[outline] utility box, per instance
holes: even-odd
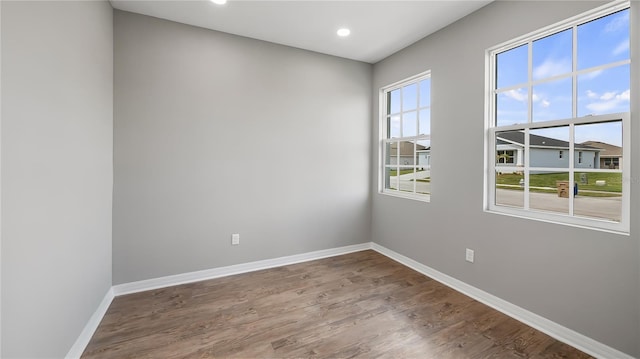
[[[567,198],[569,198],[569,191],[570,189],[569,185],[570,181],[556,181],[556,182],[558,197]]]

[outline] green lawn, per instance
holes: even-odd
[[[580,181],[580,172],[575,172],[575,181],[578,185],[579,191],[588,190],[588,191],[609,192],[622,193],[622,173],[586,173],[587,179],[586,185]],[[557,173],[535,174],[530,175],[530,187],[545,187],[556,188],[556,181],[568,181],[568,173]],[[496,179],[497,185],[519,185],[521,180],[525,175],[515,174],[510,174],[499,174]],[[592,193],[586,192],[580,194],[595,196],[602,196],[607,194]],[[606,185],[602,186],[598,186],[595,184],[597,180],[602,180],[606,181]],[[545,192],[554,192],[549,190],[537,189],[532,189],[532,191]]]

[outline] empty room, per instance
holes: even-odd
[[[380,1],[163,0],[0,1],[0,358],[77,358],[640,358],[640,3],[636,1],[528,1],[522,0]]]

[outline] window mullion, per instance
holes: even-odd
[[[417,144],[417,139],[413,144],[413,154],[412,152],[413,160],[413,193],[417,193],[417,160],[416,156]]]
[[[527,122],[532,124],[533,120],[533,115],[532,111],[533,105],[533,88],[532,84],[533,80],[533,42],[529,40],[528,45],[528,85],[527,83],[528,91],[528,100],[527,115],[528,117]]]
[[[578,68],[577,63],[578,59],[577,58],[578,54],[577,43],[578,40],[577,35],[577,25],[574,25],[572,35],[572,96],[572,117],[576,118],[578,113],[577,88],[577,74]]]
[[[403,125],[404,119],[404,111],[403,106],[404,98],[403,100],[404,92],[404,88],[401,88],[400,91],[400,113],[399,111],[400,119],[399,129],[400,137],[399,135],[400,138],[404,137]]]
[[[491,143],[491,148],[489,151],[490,159],[488,163],[489,169],[489,173],[488,192],[490,201],[488,205],[489,209],[493,208],[496,204],[496,160],[497,151],[495,143],[496,143],[496,127],[491,127],[489,133],[489,143]]]
[[[529,129],[527,127],[524,131],[524,196],[523,209],[529,210],[530,206],[529,199],[530,185],[529,181],[530,181],[530,147]]]
[[[575,152],[575,124],[573,123],[569,125],[569,202],[569,216],[574,216],[575,183],[575,164],[574,160]],[[572,117],[576,119],[578,112],[578,98],[577,77],[578,65],[578,51],[577,47],[578,39],[577,33],[578,33],[577,25],[574,25],[572,29]]]
[[[574,177],[575,169],[575,133],[575,125],[570,123],[569,128],[569,190],[569,215],[574,216],[574,197],[575,175]]]
[[[400,139],[396,141],[396,187],[396,191],[400,192],[400,165],[401,157],[400,157],[402,141]]]
[[[417,86],[416,87],[416,102],[417,100],[416,107],[416,135],[420,136],[420,130],[419,126],[420,122],[420,111],[421,113],[420,104],[420,96],[421,98],[420,89],[420,81],[416,82]]]
[[[418,163],[417,152],[417,144],[418,140],[416,139],[414,142],[412,157],[413,155],[413,169],[414,173],[413,178],[413,194],[417,193],[417,167]],[[419,128],[420,118],[420,109],[419,111],[420,103],[420,84],[419,80],[416,84],[416,117],[415,132],[418,137],[420,134]]]

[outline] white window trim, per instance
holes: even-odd
[[[485,171],[483,200],[485,212],[511,216],[515,217],[590,229],[625,235],[630,235],[630,210],[631,138],[630,113],[611,114],[542,122],[531,122],[510,126],[494,126],[496,106],[494,99],[495,80],[495,55],[564,30],[570,27],[585,23],[630,7],[630,1],[614,1],[568,19],[514,39],[488,49],[485,55],[485,123],[484,169]],[[525,130],[525,147],[529,146],[529,128],[550,127],[561,125],[570,125],[570,138],[573,138],[574,125],[599,122],[613,119],[622,120],[623,140],[622,169],[615,170],[575,168],[573,140],[569,149],[570,177],[576,172],[609,172],[622,173],[622,210],[620,222],[547,212],[496,205],[494,200],[495,196],[496,167],[495,160],[495,131]],[[562,75],[531,82],[532,86],[538,84],[572,76],[576,74],[632,63],[630,59],[592,68],[574,71],[569,75]],[[528,178],[525,178],[524,208],[528,208]],[[569,191],[569,213],[573,213],[573,191]],[[500,92],[519,87],[523,84],[502,88]],[[629,42],[633,45],[636,40],[632,30]],[[526,151],[524,163],[529,164],[528,158],[530,151]],[[577,104],[573,103],[575,116]],[[573,61],[578,61],[574,52]],[[574,83],[573,92],[577,91]],[[630,84],[634,87],[632,78]]]
[[[385,144],[387,139],[386,113],[387,103],[386,93],[393,91],[413,83],[418,83],[423,80],[431,77],[431,70],[426,71],[383,87],[379,91],[379,108],[378,112],[379,132],[379,137],[378,141],[379,147],[379,154],[377,170],[378,172],[378,193],[389,196],[410,199],[425,202],[430,202],[431,194],[425,194],[415,193],[415,185],[414,192],[406,192],[398,190],[385,189],[385,168],[386,148]],[[431,134],[427,135],[400,137],[404,140],[422,140],[426,139],[431,140]],[[429,108],[432,108],[431,101]]]

